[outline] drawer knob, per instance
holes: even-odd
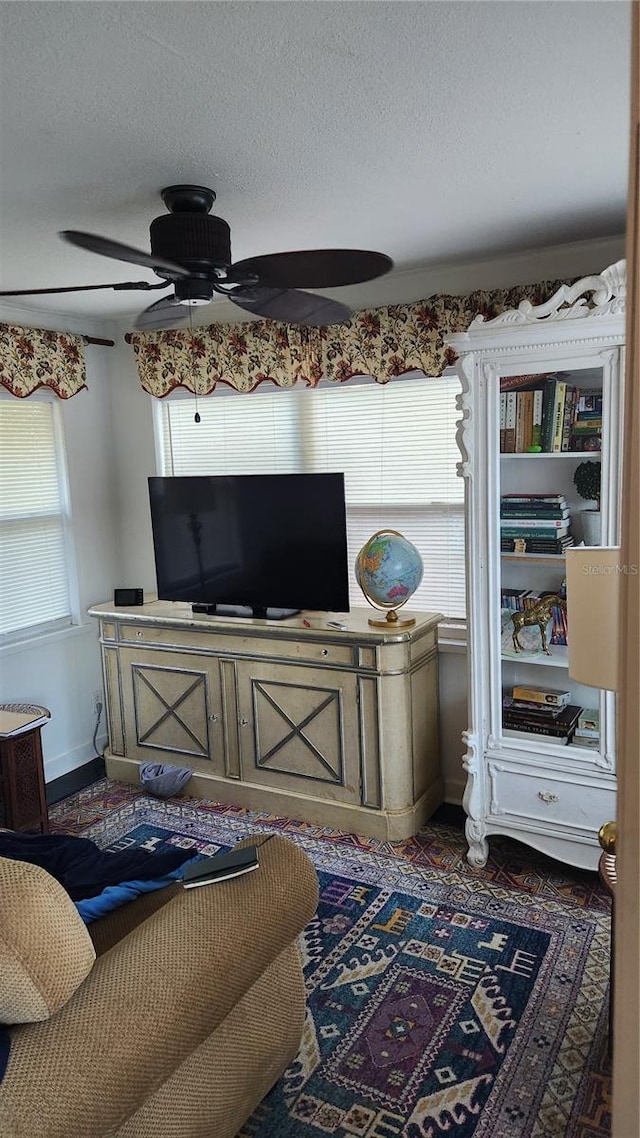
[[[208,716],[209,721],[213,722],[217,722],[218,718],[217,714],[213,713]]]
[[[543,801],[546,805],[558,801],[558,796],[548,791],[540,791],[538,794],[539,799]]]
[[[329,650],[325,648],[326,649],[322,649],[321,654],[324,658],[325,657],[329,655]]]
[[[143,636],[143,632],[140,630],[138,630],[136,634],[138,638],[142,638]]]

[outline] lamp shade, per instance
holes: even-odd
[[[621,568],[620,547],[590,547],[578,546],[566,550],[568,646],[568,665],[570,678],[592,687],[611,690],[618,690],[619,622],[619,587]]]

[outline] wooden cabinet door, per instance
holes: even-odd
[[[224,769],[224,717],[222,704],[219,662],[205,657],[150,649],[122,647],[120,651],[121,682],[124,722],[124,749],[127,757],[143,761],[169,762],[179,766],[181,760],[193,769],[211,769],[211,765],[221,774]]]
[[[240,757],[243,780],[308,794],[328,800],[359,803],[361,799],[360,748],[357,677],[350,673],[334,670],[274,663],[240,662],[237,666]]]

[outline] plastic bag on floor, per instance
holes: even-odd
[[[191,777],[192,771],[188,768],[179,768],[168,764],[147,763],[140,765],[140,781],[144,789],[149,793],[162,798],[166,798],[180,794]]]

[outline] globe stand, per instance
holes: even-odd
[[[386,618],[378,620],[368,617],[368,624],[374,627],[390,629],[403,629],[413,626],[416,622],[415,618],[399,618],[397,611],[391,608],[387,613]],[[366,599],[370,602],[368,596]]]

